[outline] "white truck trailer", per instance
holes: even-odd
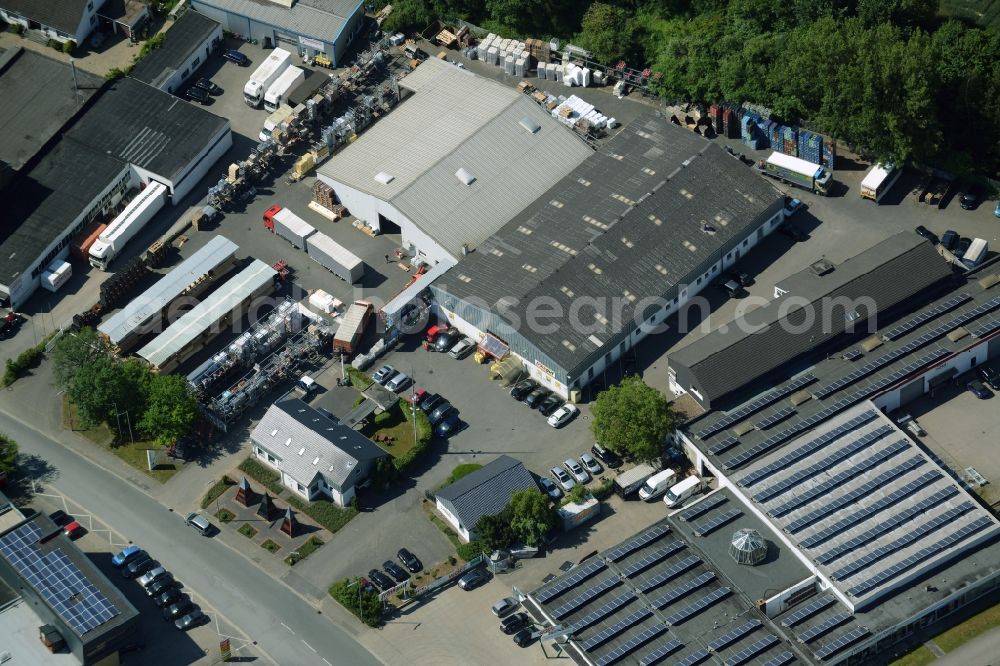
[[[316,233],[316,229],[288,209],[278,205],[273,205],[263,215],[264,226],[270,231],[285,239],[298,249],[306,250],[306,239]]]
[[[307,252],[312,259],[342,279],[351,284],[357,283],[364,276],[364,264],[362,260],[321,231],[309,236],[306,241]]]
[[[266,92],[264,98],[264,107],[266,111],[271,112],[276,111],[292,91],[305,80],[305,71],[298,67],[288,66],[269,87]]]
[[[111,223],[91,246],[89,253],[89,264],[105,272],[112,260],[119,255],[124,247],[155,215],[165,204],[168,191],[166,186],[154,180],[150,180],[148,185],[139,193]]]
[[[271,85],[285,70],[291,63],[291,53],[281,48],[275,48],[265,60],[253,73],[244,88],[244,97],[247,104],[253,108],[260,107],[266,92]]]

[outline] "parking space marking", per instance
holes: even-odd
[[[329,666],[333,666],[326,658],[322,658],[323,661]]]
[[[282,622],[279,624],[285,628],[292,634],[295,635],[295,632],[287,625]]]
[[[312,652],[317,653],[317,651],[310,645],[304,640],[301,640],[301,641],[306,647],[312,651]]]

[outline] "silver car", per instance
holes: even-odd
[[[373,381],[380,385],[385,385],[387,381],[396,375],[399,372],[389,365],[384,365],[375,372],[372,376]]]
[[[448,353],[448,355],[455,359],[461,359],[468,355],[476,346],[474,342],[467,338],[462,338]]]
[[[590,476],[586,470],[574,459],[571,458],[564,461],[564,465],[576,481],[582,484],[590,481]]]
[[[603,472],[603,468],[590,453],[583,453],[579,459],[584,468],[592,475],[597,476]]]
[[[576,484],[566,471],[559,467],[553,467],[550,471],[554,479],[563,490],[568,492],[574,488]]]
[[[157,566],[136,579],[139,584],[144,588],[156,580],[164,576],[168,573],[165,568],[161,566]]]
[[[544,492],[553,500],[561,499],[562,493],[556,485],[549,479],[545,477],[539,477],[539,484]]]
[[[385,383],[385,388],[393,392],[397,392],[407,387],[411,381],[410,377],[404,373],[401,372],[396,374]]]

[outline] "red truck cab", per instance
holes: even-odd
[[[274,234],[274,215],[282,210],[282,206],[278,205],[273,205],[264,213],[263,218],[264,226]]]

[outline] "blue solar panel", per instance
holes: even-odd
[[[882,336],[885,340],[890,341],[894,340],[923,324],[954,309],[965,302],[971,299],[970,295],[963,292],[889,330]]]
[[[606,654],[597,659],[598,666],[609,666],[621,659],[668,630],[667,627],[661,624],[656,624],[651,627],[645,629],[636,635],[632,637]]]
[[[838,613],[807,629],[798,635],[800,641],[807,643],[812,641],[831,631],[835,628],[849,621],[853,617],[847,613]]]
[[[682,512],[678,515],[681,521],[689,521],[728,501],[727,495],[720,493],[715,494],[707,497],[693,506],[689,509]]]
[[[984,322],[971,332],[973,336],[981,338],[992,333],[1000,328],[1000,317],[996,317],[989,321]]]
[[[555,598],[606,568],[606,564],[602,559],[595,559],[573,570],[548,588],[539,592],[534,596],[539,603],[546,603]]]
[[[860,350],[856,349],[850,349],[842,354],[842,359],[849,361],[853,361],[862,358],[863,354]]]
[[[692,666],[699,664],[708,659],[711,655],[706,649],[699,649],[677,662],[674,666]]]
[[[763,663],[763,666],[784,666],[795,660],[794,654],[790,651],[785,651]]]
[[[581,647],[588,652],[618,635],[634,625],[653,614],[648,608],[640,608],[614,624],[604,628],[593,636],[587,639],[581,643]]]
[[[698,536],[705,536],[739,516],[743,514],[740,509],[731,509],[715,516],[693,527],[694,534]]]
[[[658,646],[639,660],[640,666],[653,666],[661,661],[672,653],[684,646],[678,641],[673,639]]]
[[[694,578],[670,590],[656,599],[652,602],[654,607],[660,610],[682,598],[715,579],[715,572],[705,572]]]
[[[630,590],[628,590],[614,598],[597,609],[591,612],[574,622],[571,627],[571,631],[575,634],[580,632],[599,621],[608,615],[620,609],[635,599],[635,593]]]
[[[772,390],[731,412],[724,417],[699,431],[696,436],[702,440],[724,429],[741,421],[778,400],[815,381],[815,376],[807,374],[792,380],[786,384]]]
[[[612,562],[616,562],[622,559],[631,553],[645,546],[668,533],[670,528],[663,525],[655,525],[644,533],[626,542],[615,547],[606,554],[606,558]]]
[[[665,621],[670,625],[677,625],[682,623],[691,617],[701,612],[715,603],[729,595],[731,591],[728,587],[721,587],[713,590],[700,599],[674,613],[667,617]]]
[[[622,569],[623,576],[630,578],[656,564],[686,547],[686,543],[679,541],[674,541],[669,543],[664,547],[649,555],[635,562],[630,564]]]
[[[768,634],[744,649],[724,661],[726,666],[740,666],[781,641],[774,634]]]
[[[832,595],[827,594],[820,597],[792,613],[781,621],[782,626],[787,627],[792,627],[798,624],[819,612],[836,601]]]
[[[703,561],[697,556],[690,556],[664,570],[659,572],[653,576],[637,585],[637,589],[641,592],[645,593],[673,579]]]
[[[858,641],[869,634],[868,627],[856,627],[845,634],[836,638],[820,647],[815,653],[818,658],[825,660]]]
[[[739,439],[734,436],[729,436],[708,448],[709,453],[713,455],[718,455],[734,447],[739,444]]]
[[[553,611],[553,616],[557,619],[561,619],[592,600],[616,586],[622,582],[616,577],[609,577],[586,590],[574,599],[564,604]]]
[[[795,413],[795,409],[792,407],[784,407],[765,417],[756,423],[755,426],[758,430],[764,430],[769,428],[781,421],[786,419]]]
[[[737,641],[761,626],[761,622],[757,620],[752,620],[738,626],[717,639],[711,641],[708,645],[709,649],[716,652],[725,648]]]

